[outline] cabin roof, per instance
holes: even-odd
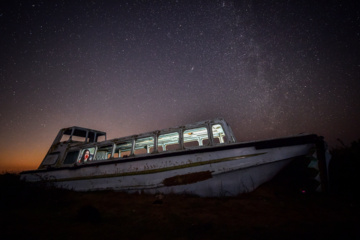
[[[92,132],[97,134],[97,136],[102,136],[106,135],[106,132],[96,130],[92,129],[86,128],[75,126],[67,128],[65,128],[63,129],[63,133],[67,135],[71,135],[73,128],[74,130],[73,135],[76,136],[82,137],[86,137],[86,132]]]

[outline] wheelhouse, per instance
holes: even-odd
[[[54,167],[59,167],[63,165],[72,165],[77,159],[78,155],[78,151],[75,150],[84,144],[91,143],[97,143],[106,140],[106,133],[104,132],[91,129],[74,126],[73,127],[65,128],[61,129],[57,135],[48,152],[43,161],[39,167],[39,169],[49,168]]]

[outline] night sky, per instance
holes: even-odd
[[[0,171],[10,171],[36,169],[41,162],[60,128],[76,125],[108,132],[108,139],[176,126],[222,116],[232,127],[238,141],[245,141],[286,136],[305,132],[322,135],[332,147],[338,146],[337,137],[348,144],[360,138],[360,40],[360,1],[181,1],[26,1],[5,0],[0,2]]]

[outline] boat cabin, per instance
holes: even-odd
[[[124,159],[135,159],[140,156],[143,157],[148,155],[161,154],[177,151],[187,151],[200,148],[213,147],[225,144],[235,143],[236,140],[230,127],[223,119],[218,118],[213,120],[194,123],[178,127],[166,129],[125,137],[110,140],[106,140],[106,133],[100,131],[78,127],[65,128],[60,130],[45,158],[39,167],[41,169],[76,166],[95,162],[119,160]]]

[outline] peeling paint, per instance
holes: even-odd
[[[163,184],[166,186],[172,186],[189,184],[197,182],[206,180],[213,177],[210,171],[203,171],[201,172],[192,173],[181,175],[176,175],[176,176],[164,179]]]

